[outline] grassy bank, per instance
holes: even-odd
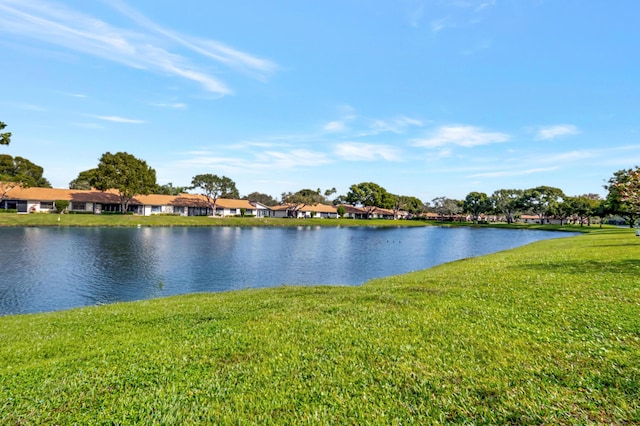
[[[519,223],[510,224],[502,223],[473,225],[467,222],[444,222],[412,220],[364,219],[326,219],[319,218],[297,219],[281,218],[227,217],[182,216],[160,215],[146,216],[122,215],[67,214],[63,215],[53,214],[0,214],[0,227],[8,227],[25,226],[29,227],[46,226],[79,227],[192,227],[237,226],[247,227],[258,226],[287,227],[306,226],[320,226],[324,227],[343,226],[407,227],[434,225],[456,227],[460,226],[499,227],[518,229],[540,229],[579,232],[589,232],[597,227],[584,227],[569,225],[534,225]]]
[[[379,219],[374,220],[330,219],[315,218],[311,219],[288,219],[278,218],[232,217],[216,218],[200,216],[177,216],[161,215],[145,216],[121,215],[67,214],[63,215],[51,214],[0,214],[0,227],[7,226],[56,226],[79,227],[125,227],[148,226],[154,227],[163,226],[169,227],[174,226],[202,227],[219,226],[353,226],[424,226],[426,222],[401,220],[396,221]]]
[[[630,230],[608,230],[572,238],[543,241],[514,250],[443,265],[433,269],[371,281],[362,287],[287,287],[216,294],[201,294],[43,314],[0,317],[0,419],[7,424],[175,423],[270,424],[380,424],[494,423],[535,424],[640,423],[640,240]]]

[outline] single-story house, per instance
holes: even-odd
[[[87,212],[98,214],[105,212],[117,212],[121,210],[120,199],[116,191],[78,190],[47,188],[28,188],[16,187],[9,190],[0,205],[0,209],[16,209],[19,213],[42,212],[55,212],[55,200],[66,200],[70,202],[68,210],[74,212]],[[199,215],[212,215],[205,196],[197,194],[163,195],[157,194],[134,196],[129,205],[128,211],[138,215],[175,214],[184,216]],[[231,216],[244,214],[249,216],[264,217],[269,216],[269,208],[259,203],[252,203],[247,200],[236,200],[219,198],[216,203],[216,216]]]
[[[522,214],[518,221],[528,224],[540,224],[540,216],[536,215]],[[561,225],[561,220],[553,216],[544,217],[544,224],[548,224]],[[562,223],[565,224],[567,223],[568,219],[562,219]]]
[[[408,212],[402,211],[394,212],[394,210],[386,209],[374,206],[368,206],[360,207],[344,204],[340,206],[343,207],[345,211],[344,218],[365,219],[369,218],[372,219],[405,219],[409,216]]]
[[[309,218],[313,217],[326,218],[338,218],[337,207],[323,204],[304,205],[300,206],[299,204],[284,204],[282,205],[270,207],[270,213],[272,217],[283,218]]]
[[[362,208],[351,205],[345,204],[339,205],[345,210],[344,216],[345,218],[358,219],[366,219],[368,215],[366,211]]]

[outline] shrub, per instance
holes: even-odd
[[[0,213],[17,213],[17,209],[0,209]]]
[[[70,202],[67,200],[56,200],[54,204],[57,213],[64,213],[64,212],[69,206]]]

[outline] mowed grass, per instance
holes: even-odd
[[[287,287],[214,294],[200,294],[42,314],[1,317],[0,327],[0,424],[440,424],[459,423],[498,424],[539,424],[640,423],[640,239],[630,231],[603,230],[576,237],[544,241],[497,254],[454,262],[424,271],[372,281],[360,287]]]
[[[167,215],[157,215],[147,216],[127,215],[65,214],[61,215],[55,214],[24,214],[6,213],[0,215],[0,227],[21,226],[52,226],[75,227],[112,227],[161,226],[169,227],[174,226],[197,227],[226,226],[272,226],[276,227],[291,226],[425,226],[425,222],[421,221],[376,219],[368,220],[314,218],[304,219],[240,217],[175,216]]]

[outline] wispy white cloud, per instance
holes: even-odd
[[[372,120],[369,124],[369,129],[362,132],[362,135],[374,135],[386,132],[392,132],[390,133],[400,134],[404,133],[405,129],[410,126],[417,126],[419,127],[423,125],[422,121],[404,116],[400,116],[389,120],[384,120],[380,119]]]
[[[495,6],[496,2],[495,0],[489,0],[487,1],[483,1],[474,8],[476,9],[474,10],[479,11]]]
[[[547,173],[558,169],[558,167],[551,167],[547,168],[534,168],[523,170],[507,170],[481,173],[470,175],[470,177],[475,178],[481,177],[488,178],[486,177],[493,178],[501,177],[520,176],[541,173]]]
[[[575,125],[565,124],[560,125],[556,125],[542,128],[538,130],[537,134],[537,138],[543,140],[547,140],[556,138],[562,136],[571,135],[575,135],[580,133],[579,129]]]
[[[277,168],[284,168],[288,169],[292,168],[318,166],[318,165],[327,164],[332,162],[325,153],[303,149],[295,149],[287,152],[279,151],[266,151],[257,155],[258,161],[265,163]]]
[[[126,118],[117,116],[104,116],[96,115],[92,117],[102,120],[119,123],[132,124],[142,124],[147,123],[143,120]]]
[[[353,142],[349,142],[336,145],[335,150],[335,154],[343,160],[352,161],[372,161],[380,159],[388,161],[400,161],[399,151],[389,145],[381,145]]]
[[[480,128],[472,126],[456,125],[451,126],[443,126],[437,129],[430,137],[423,139],[413,139],[412,141],[414,146],[429,148],[434,148],[449,145],[455,145],[465,147],[471,147],[496,143],[505,142],[511,138],[508,134],[499,132],[487,132]]]
[[[590,158],[594,158],[598,156],[597,152],[592,150],[588,150],[580,151],[575,150],[573,151],[564,153],[548,155],[543,156],[538,160],[541,162],[550,163],[561,162],[563,163],[582,160]]]
[[[450,17],[446,17],[442,18],[431,21],[430,26],[430,28],[433,33],[437,33],[447,28],[453,27],[455,26],[452,22]]]
[[[170,51],[168,46],[174,44],[198,54],[200,59],[205,58],[224,64],[230,67],[257,74],[261,77],[274,71],[276,67],[274,63],[231,48],[219,42],[211,40],[201,40],[179,34],[155,24],[121,2],[112,0],[111,4],[132,19],[141,27],[135,30],[119,28],[101,20],[73,10],[62,4],[51,1],[34,0],[27,2],[19,0],[1,0],[0,5],[0,33],[8,33],[62,47],[74,51],[122,64],[133,68],[166,74],[198,83],[207,91],[222,95],[231,94],[232,90],[218,78],[207,71],[208,65],[200,66],[194,65],[184,56],[175,51]]]
[[[141,26],[160,34],[176,42],[194,52],[223,63],[228,66],[234,68],[247,71],[255,75],[262,77],[277,71],[277,65],[269,60],[257,57],[232,48],[218,41],[202,39],[190,36],[184,35],[158,25],[124,3],[119,0],[109,0],[109,3],[115,8]]]
[[[12,103],[12,106],[19,109],[36,112],[43,112],[47,111],[45,108],[38,105],[26,103]]]
[[[475,11],[480,11],[487,8],[495,6],[496,2],[495,0],[449,0],[445,2],[450,6],[457,8],[464,9],[471,9]]]
[[[347,128],[347,127],[344,121],[340,120],[337,120],[329,122],[323,126],[323,130],[331,133],[344,132]]]
[[[302,149],[280,150],[268,150],[253,152],[244,152],[242,156],[220,156],[207,149],[182,153],[185,159],[176,162],[177,167],[196,169],[213,169],[225,171],[242,171],[242,173],[263,172],[267,171],[278,172],[295,169],[302,167],[315,167],[333,162],[325,153]]]
[[[65,93],[66,96],[82,99],[88,98],[88,96],[84,94],[76,93]]]
[[[164,108],[181,109],[185,109],[187,108],[187,104],[183,103],[152,103],[151,105],[158,107]]]
[[[343,114],[339,119],[328,122],[323,127],[324,131],[330,133],[343,133],[350,132],[351,137],[360,137],[376,135],[387,132],[398,134],[402,134],[410,127],[420,127],[425,124],[422,120],[402,115],[391,118],[371,118],[359,115],[353,107],[347,106],[342,106]]]

